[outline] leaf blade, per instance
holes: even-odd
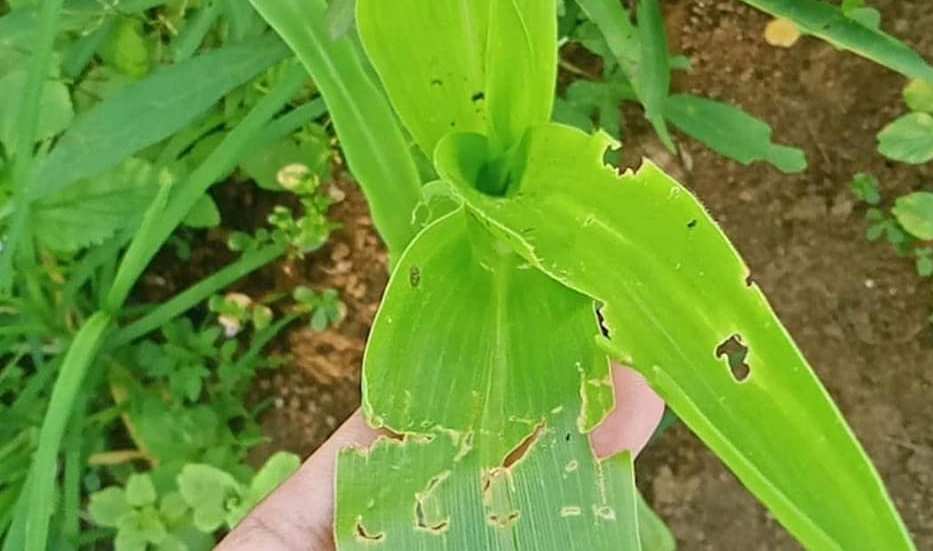
[[[424,153],[431,156],[438,141],[447,133],[453,131],[481,132],[486,128],[486,83],[485,56],[490,0],[451,3],[421,0],[402,0],[390,3],[379,0],[360,0],[358,7],[358,24],[361,38],[369,58],[378,72],[396,111]],[[458,47],[438,46],[457,43]],[[397,40],[402,35],[407,40]]]
[[[933,68],[920,56],[902,42],[882,32],[865,26],[844,14],[838,7],[815,0],[743,0],[746,4],[777,17],[781,17],[792,21],[803,31],[828,41],[909,77],[933,81]]]
[[[778,320],[733,248],[700,204],[685,190],[648,163],[638,174],[619,175],[601,163],[608,139],[557,125],[538,128],[530,138],[529,153],[517,192],[507,199],[487,197],[474,189],[475,170],[460,152],[475,147],[476,136],[452,136],[438,147],[438,163],[443,175],[454,182],[465,200],[533,263],[559,281],[608,305],[602,311],[612,339],[608,345],[616,357],[638,369],[676,412],[805,545],[821,549],[877,548],[913,549],[912,543],[877,474],[832,401]],[[738,335],[744,344],[752,374],[741,380],[717,354],[724,344]],[[790,452],[797,458],[791,469],[780,459]]]

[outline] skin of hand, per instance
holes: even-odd
[[[308,459],[296,474],[265,500],[224,539],[214,551],[333,551],[335,547],[333,538],[334,486],[337,454],[348,446],[369,447],[380,434],[368,426],[358,410],[339,428],[331,438]],[[664,411],[664,403],[638,374],[630,369],[616,365],[613,370],[616,399],[616,407],[602,424],[590,434],[590,440],[597,457],[605,458],[625,450],[631,450],[637,454],[644,448],[660,421]]]

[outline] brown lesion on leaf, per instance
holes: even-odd
[[[539,423],[531,434],[527,437],[515,448],[507,454],[502,463],[502,468],[510,470],[519,462],[528,455],[530,451],[539,440],[544,430],[544,423]]]
[[[445,471],[430,480],[424,491],[416,493],[414,513],[415,519],[415,529],[425,531],[434,535],[441,535],[449,529],[450,523],[449,517],[436,521],[429,518],[429,514],[427,510],[430,508],[430,501],[438,487],[451,475],[451,471]]]
[[[518,521],[521,515],[520,511],[513,511],[505,515],[489,514],[486,521],[493,526],[500,529],[510,529]]]
[[[358,516],[356,524],[356,533],[355,535],[358,542],[375,545],[384,543],[386,538],[385,533],[381,532],[373,534],[368,531],[367,530],[362,523],[362,518]]]

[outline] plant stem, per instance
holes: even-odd
[[[282,245],[272,245],[243,255],[240,259],[191,287],[155,309],[150,313],[119,331],[112,339],[109,347],[114,348],[125,345],[146,334],[160,327],[189,309],[199,304],[218,291],[284,254],[286,247]]]

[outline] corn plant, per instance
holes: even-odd
[[[695,197],[647,160],[639,170],[619,173],[603,161],[615,142],[603,133],[590,134],[551,121],[558,58],[556,3],[531,0],[486,0],[473,2],[357,0],[355,21],[362,52],[348,28],[347,1],[328,6],[323,0],[251,0],[305,63],[328,105],[351,168],[363,186],[392,256],[394,270],[370,337],[364,361],[364,411],[370,423],[400,436],[379,440],[370,451],[346,450],[339,458],[335,531],[339,549],[643,549],[638,522],[649,515],[636,493],[630,453],[598,461],[585,437],[613,407],[610,359],[633,366],[796,538],[811,549],[914,549],[878,475],[833,402],[781,324],[731,244]],[[806,31],[907,74],[928,75],[933,70],[903,44],[824,3],[749,1],[752,6],[793,20]],[[649,66],[667,56],[666,46],[646,29],[636,56],[627,18],[616,2],[581,0],[621,59],[632,61],[636,95],[661,137],[666,136],[667,94],[666,68]],[[641,1],[638,16],[649,23],[661,17],[657,1]],[[422,154],[433,162],[434,172],[422,180],[415,159]],[[743,350],[744,362],[724,359],[729,345]],[[764,132],[759,157],[775,160]],[[419,151],[410,152],[405,130]],[[385,94],[367,68],[371,63]]]

